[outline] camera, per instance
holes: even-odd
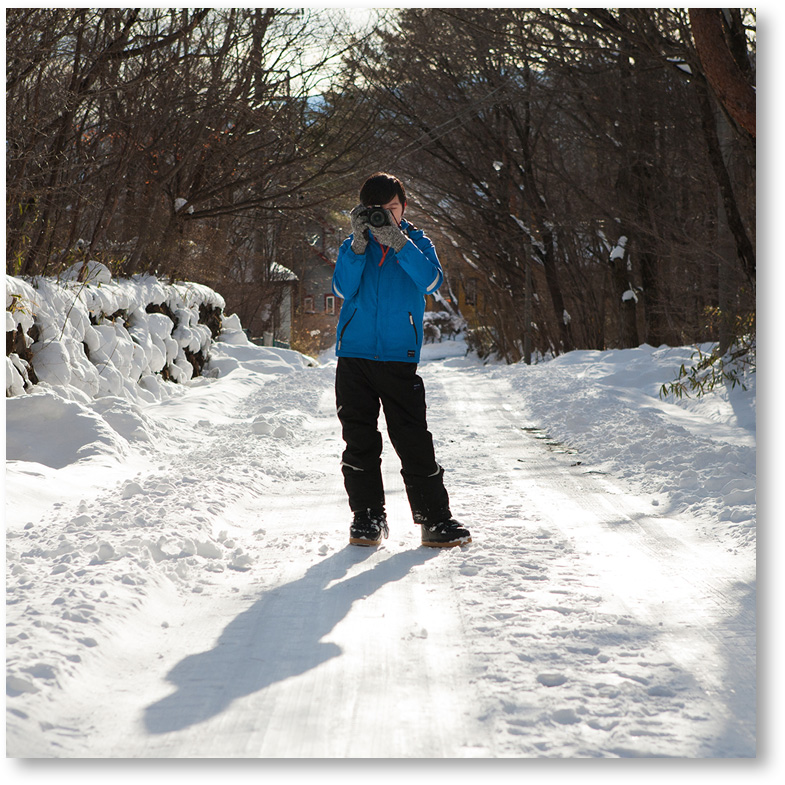
[[[385,209],[379,206],[369,206],[359,214],[367,219],[369,224],[373,227],[378,228],[390,224]]]

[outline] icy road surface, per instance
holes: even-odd
[[[70,543],[72,561],[42,581],[18,584],[8,616],[11,625],[10,664],[26,675],[11,681],[7,735],[8,755],[28,757],[743,757],[755,755],[755,575],[750,560],[700,533],[699,527],[598,469],[538,429],[503,375],[490,376],[484,368],[450,359],[423,364],[431,427],[456,516],[471,528],[475,543],[462,549],[431,550],[418,547],[419,531],[411,522],[394,452],[385,438],[384,462],[391,536],[378,550],[348,546],[348,514],[338,464],[342,445],[334,408],[332,365],[271,377],[263,386],[247,382],[219,417],[209,403],[210,384],[144,411],[161,438],[143,464],[95,470],[93,495],[44,515],[45,533],[19,529],[8,542],[32,564]],[[101,536],[99,549],[80,546]]]

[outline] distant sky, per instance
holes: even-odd
[[[377,8],[366,8],[350,6],[346,6],[341,10],[344,10],[349,20],[358,30],[362,30],[372,24],[374,13]]]

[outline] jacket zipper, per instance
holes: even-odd
[[[419,341],[418,332],[414,322],[413,316],[411,312],[409,312],[409,318],[410,324],[411,324],[414,331],[415,337],[415,347]]]
[[[354,317],[357,311],[356,307],[351,316],[347,321],[340,333],[337,349],[341,349],[342,342],[344,334],[350,323]]]

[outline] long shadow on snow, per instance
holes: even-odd
[[[343,577],[352,566],[368,558],[375,551],[350,546],[310,568],[302,578],[268,592],[227,625],[213,649],[187,657],[173,667],[166,679],[177,687],[176,692],[146,708],[144,719],[147,730],[154,734],[176,731],[195,725],[219,714],[236,699],[251,694],[290,677],[300,675],[341,654],[340,646],[320,641],[349,613],[353,602],[370,595],[386,584],[400,580],[414,567],[437,555],[433,550],[422,548],[396,553],[357,575],[327,588],[328,584]]]

